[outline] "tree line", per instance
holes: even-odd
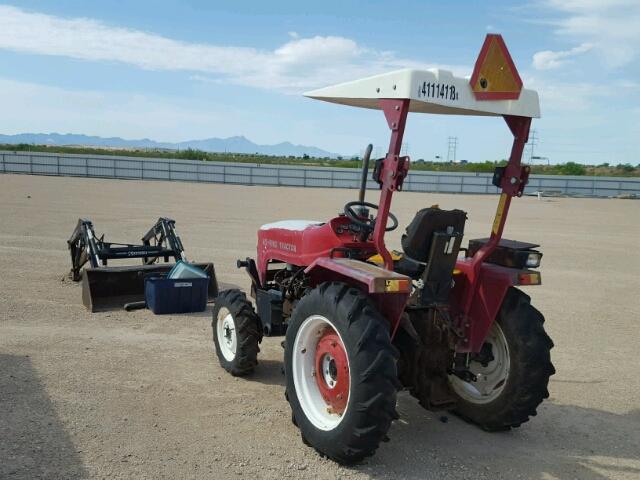
[[[164,158],[218,162],[228,162],[326,167],[362,168],[362,159],[357,157],[317,158],[305,155],[301,157],[291,156],[272,156],[258,153],[252,154],[207,152],[193,149],[178,150],[158,149],[128,149],[79,146],[57,146],[22,144],[0,144],[1,150],[78,154],[105,155],[114,155],[155,158]],[[559,175],[640,177],[640,163],[634,166],[630,163],[611,165],[607,163],[596,165],[587,165],[574,162],[567,162],[553,165],[531,165],[532,174]],[[429,161],[422,159],[413,159],[411,169],[422,171],[492,173],[496,166],[506,165],[507,159],[478,162],[463,162],[457,163]]]

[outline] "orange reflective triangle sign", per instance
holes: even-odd
[[[487,34],[483,46],[476,62],[470,82],[471,87],[477,100],[515,100],[519,98],[523,83],[515,66],[501,35],[497,34]]]

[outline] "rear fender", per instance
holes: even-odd
[[[411,292],[411,281],[409,277],[361,261],[344,258],[332,258],[322,257],[317,259],[305,270],[310,286],[314,287],[324,282],[331,281],[343,282],[361,290],[369,296],[378,310],[390,323],[390,331],[392,338],[397,329],[407,301]]]
[[[451,304],[459,323],[459,327],[463,334],[456,347],[457,352],[479,352],[492,325],[500,310],[508,289],[513,286],[524,285],[535,285],[540,284],[540,273],[535,271],[515,269],[487,263],[482,264],[476,281],[478,285],[468,312],[456,311],[456,307],[460,307],[468,289],[473,287],[469,270],[471,264],[462,260],[457,263],[456,267],[459,272],[454,277],[455,285],[451,292],[452,297]]]

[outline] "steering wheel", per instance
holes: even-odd
[[[344,205],[344,213],[351,222],[365,229],[370,230],[374,229],[377,218],[369,218],[365,219],[356,212],[352,207],[364,207],[376,210],[378,210],[378,205],[363,201],[352,201]],[[394,231],[398,226],[398,219],[389,211],[388,218],[392,220],[392,225],[386,227],[385,231]]]

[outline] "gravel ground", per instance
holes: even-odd
[[[552,353],[557,372],[550,382],[550,398],[539,410],[539,416],[513,432],[488,434],[457,419],[425,411],[408,394],[399,395],[400,418],[374,457],[355,467],[344,468],[322,458],[302,444],[283,394],[282,355],[279,338],[264,339],[257,373],[248,379],[231,378],[213,360],[209,313],[156,317],[148,311],[89,314],[81,304],[79,285],[62,278],[70,266],[66,242],[79,216],[88,217],[108,239],[135,242],[160,215],[174,218],[191,260],[215,262],[220,280],[248,287],[246,274],[235,269],[235,259],[255,254],[255,233],[260,224],[286,218],[326,219],[356,195],[356,191],[257,187],[5,175],[0,175],[0,478],[254,478],[455,479],[640,479],[640,366],[636,350],[640,336],[640,258],[637,247],[640,236],[640,202],[627,200],[526,198],[515,200],[505,236],[543,244],[543,286],[526,290],[547,319],[546,328],[557,345]],[[437,203],[443,208],[460,208],[468,211],[467,239],[488,234],[497,197],[403,193],[396,195],[393,208],[404,227],[418,208]],[[387,244],[398,247],[400,232],[393,232]]]

